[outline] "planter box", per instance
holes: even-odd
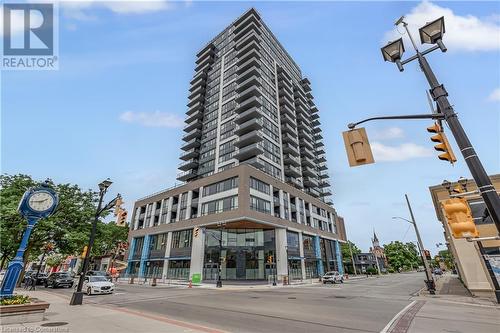
[[[2,325],[14,324],[18,324],[43,321],[45,311],[49,308],[50,304],[46,302],[36,299],[32,299],[31,303],[15,305],[8,305],[0,306],[0,321]]]

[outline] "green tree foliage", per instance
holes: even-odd
[[[406,270],[416,268],[421,264],[421,260],[416,247],[415,244],[409,242],[407,243],[403,243],[399,241],[395,241],[390,243],[391,244],[384,245],[384,250],[389,264],[393,269],[398,270]]]
[[[60,254],[53,254],[49,256],[48,256],[46,260],[46,265],[50,267],[56,267],[60,265],[61,265],[64,260],[64,257]]]
[[[59,204],[55,213],[48,218],[39,221],[33,231],[25,255],[25,261],[41,254],[44,243],[48,241],[52,234],[52,242],[55,246],[55,251],[63,256],[80,254],[83,248],[88,242],[92,223],[94,219],[99,194],[90,190],[82,191],[77,185],[69,184],[56,184],[50,181],[49,183],[59,195]],[[19,245],[24,230],[26,226],[26,221],[17,211],[18,204],[24,192],[29,188],[40,184],[26,175],[0,175],[0,252],[5,261],[13,257]],[[108,212],[104,212],[98,223],[96,238],[92,252],[93,255],[102,255],[118,242],[127,240],[128,228],[117,226],[113,223],[101,222]]]
[[[343,260],[343,261],[348,262],[352,261],[351,260],[351,255],[350,251],[349,244],[351,245],[353,255],[361,253],[361,251],[353,242],[349,241],[346,243],[341,243],[341,252]]]

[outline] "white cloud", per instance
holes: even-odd
[[[402,129],[398,127],[389,127],[391,128],[386,128],[382,130],[376,131],[371,138],[371,139],[376,140],[388,140],[402,138],[404,137],[404,133]]]
[[[124,122],[131,123],[136,123],[146,127],[157,127],[174,128],[178,128],[183,126],[184,122],[183,118],[177,115],[165,112],[156,111],[154,112],[138,112],[126,111],[119,116],[119,119]]]
[[[105,1],[89,0],[65,0],[59,2],[63,10],[65,16],[75,19],[84,21],[97,19],[96,17],[87,13],[88,10],[95,8],[106,8],[117,14],[142,14],[170,9],[172,5],[169,1],[165,0],[109,0]]]
[[[454,13],[451,9],[439,6],[427,1],[423,1],[411,10],[411,12],[405,15],[410,31],[416,40],[419,41],[418,29],[427,23],[444,15],[446,31],[443,40],[449,51],[494,51],[500,49],[500,22],[493,18],[495,14],[483,19],[472,15],[461,16]],[[404,31],[403,26],[398,26],[399,31],[395,29],[386,33],[384,39],[384,45],[387,41],[397,39],[401,37],[400,32]],[[411,44],[406,34],[404,36],[406,48],[410,49]]]
[[[420,158],[432,156],[434,154],[432,150],[426,147],[420,146],[416,144],[412,143],[403,143],[397,146],[388,146],[383,144],[379,142],[373,142],[371,146],[375,161],[403,161],[416,158]]]
[[[496,102],[500,102],[500,88],[496,88],[489,96],[488,99],[490,101]]]

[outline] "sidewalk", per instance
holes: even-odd
[[[49,302],[50,306],[45,315],[45,320],[41,322],[9,325],[0,325],[0,332],[57,332],[86,333],[91,332],[95,333],[124,332],[150,332],[154,333],[159,332],[176,333],[195,332],[222,333],[222,331],[199,325],[180,321],[163,316],[143,313],[137,311],[125,309],[113,308],[102,305],[85,304],[80,306],[69,306],[69,298],[64,296],[42,291],[31,291],[28,295]]]

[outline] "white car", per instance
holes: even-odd
[[[331,272],[327,272],[321,279],[323,283],[323,284],[330,283],[334,284],[338,282],[343,283],[343,276],[338,273],[340,272],[334,271],[329,271]]]
[[[113,293],[115,287],[114,283],[110,282],[103,276],[87,276],[84,281],[83,290],[86,290],[87,295],[98,294],[109,294]]]

